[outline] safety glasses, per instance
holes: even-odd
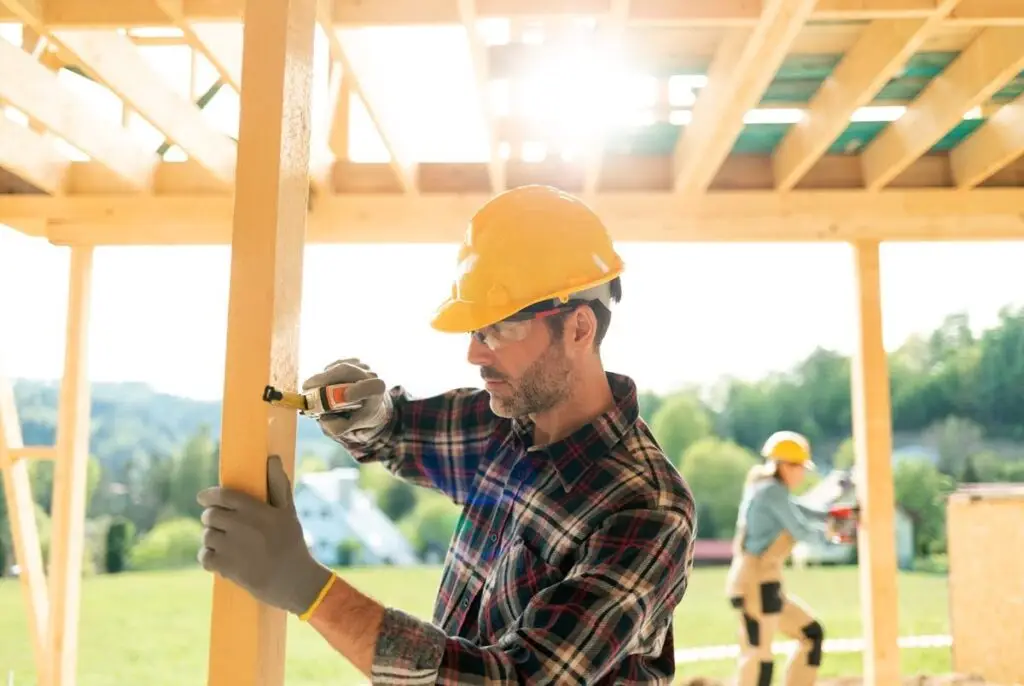
[[[539,320],[574,310],[578,303],[567,303],[554,308],[530,312],[521,312],[497,323],[472,332],[472,336],[485,345],[492,351],[498,350],[510,344],[520,342],[526,339],[535,323]]]

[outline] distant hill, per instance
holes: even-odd
[[[151,455],[159,458],[168,456],[205,424],[217,438],[221,435],[221,402],[202,401],[161,393],[144,383],[127,382],[123,383],[93,383],[91,391],[91,420],[90,451],[106,467],[119,468],[134,454]],[[25,445],[54,445],[58,412],[59,381],[19,379],[14,381],[14,392]],[[321,434],[316,422],[299,417],[297,448],[300,455],[315,453],[325,458],[339,447]]]

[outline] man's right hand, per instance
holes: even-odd
[[[390,400],[385,383],[366,365],[357,358],[348,358],[335,361],[326,367],[324,371],[309,378],[302,385],[302,391],[333,384],[351,384],[346,393],[346,400],[362,401],[361,407],[345,413],[321,415],[319,421],[322,431],[330,437],[337,438],[359,429],[374,429],[383,425],[388,419],[390,408]]]

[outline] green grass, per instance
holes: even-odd
[[[210,576],[200,570],[89,577],[83,584],[80,629],[79,686],[120,686],[137,683],[149,686],[176,686],[205,684],[212,587]],[[787,587],[816,609],[829,637],[842,638],[860,636],[859,583],[856,568],[788,570]],[[735,643],[737,627],[734,618],[723,597],[724,569],[695,570],[687,596],[676,613],[675,646],[686,647]],[[386,604],[399,607],[420,617],[429,618],[440,572],[437,567],[408,570],[386,569],[347,570],[344,576],[357,587]],[[288,626],[287,685],[360,683],[360,676],[342,657],[336,656],[313,630],[293,619]],[[900,578],[900,635],[948,633],[947,585],[944,576],[904,573]],[[23,594],[17,580],[0,580],[0,683],[6,683],[8,670],[14,670],[16,686],[34,685],[32,648],[28,638]],[[949,649],[906,650],[901,657],[904,673],[940,673],[950,671]],[[860,674],[860,654],[826,655],[821,675]],[[731,661],[679,664],[679,677],[730,675]]]

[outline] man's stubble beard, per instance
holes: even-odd
[[[520,379],[514,382],[507,380],[510,392],[507,396],[491,394],[490,405],[493,412],[499,416],[506,418],[512,418],[544,412],[553,408],[569,396],[572,385],[572,370],[564,351],[554,342],[524,373]]]

